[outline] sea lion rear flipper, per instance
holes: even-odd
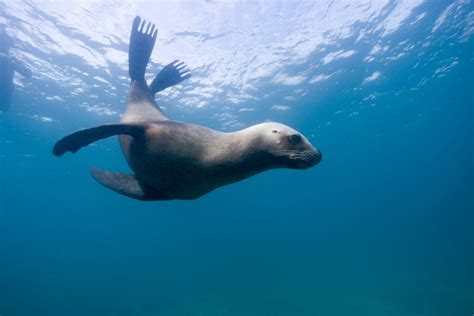
[[[126,174],[114,172],[104,171],[97,168],[91,168],[90,172],[94,179],[106,187],[116,192],[129,197],[140,200],[145,201],[169,200],[157,191],[136,178],[134,174]]]
[[[53,149],[53,155],[60,156],[69,151],[73,153],[77,152],[81,148],[101,139],[116,135],[130,135],[136,139],[143,136],[148,126],[147,124],[124,123],[120,124],[116,124],[102,125],[100,126],[82,130],[69,135],[59,140],[55,145]]]
[[[141,23],[141,19],[138,15],[133,21],[131,34],[129,48],[129,74],[132,81],[137,81],[141,83],[145,83],[145,79],[144,77],[147,65],[149,61],[157,36],[157,30],[154,25],[149,22],[146,26],[146,20]]]
[[[178,60],[176,60],[171,63],[165,66],[155,78],[151,84],[150,88],[153,95],[160,91],[177,84],[191,77],[191,75],[185,63]]]

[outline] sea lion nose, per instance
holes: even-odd
[[[317,164],[322,160],[322,155],[321,150],[320,152],[317,148],[316,151],[316,155],[314,163]]]

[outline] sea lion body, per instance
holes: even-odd
[[[145,141],[136,141],[126,136],[120,136],[123,151],[129,165],[139,179],[171,199],[195,199],[220,186],[240,180],[249,176],[254,172],[251,167],[242,165],[244,151],[237,153],[228,152],[229,146],[237,135],[221,133],[201,126],[171,121],[166,121],[152,124],[146,132]]]
[[[137,141],[127,136],[120,136],[120,142],[125,156],[129,165],[139,179],[171,199],[195,199],[219,187],[242,180],[261,172],[271,169],[285,166],[270,152],[262,133],[267,130],[270,123],[258,125],[239,131],[230,133],[223,133],[198,125],[173,121],[164,121],[149,124],[144,141]]]

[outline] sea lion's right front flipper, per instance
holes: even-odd
[[[63,138],[56,143],[53,149],[53,155],[60,156],[67,152],[75,153],[81,148],[101,139],[116,135],[129,135],[137,139],[143,137],[148,126],[147,124],[125,123],[120,124],[116,124],[102,125],[100,126],[82,130],[69,135]]]
[[[157,36],[157,30],[154,25],[149,22],[146,26],[146,21],[142,22],[140,17],[138,15],[133,21],[131,34],[129,48],[129,74],[132,81],[137,81],[141,83],[145,83],[145,77],[144,77],[147,65],[154,47]]]
[[[106,187],[120,194],[142,201],[170,200],[159,192],[139,180],[132,174],[126,174],[114,172],[104,171],[97,168],[91,168],[90,172],[94,179]]]

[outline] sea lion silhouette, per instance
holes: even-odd
[[[131,83],[127,108],[120,123],[100,126],[79,131],[63,138],[56,143],[53,149],[54,155],[59,156],[68,151],[75,153],[81,148],[95,141],[118,134],[121,148],[134,174],[115,173],[92,168],[91,173],[96,180],[105,186],[119,193],[138,200],[147,200],[195,199],[219,187],[239,181],[269,169],[280,168],[307,169],[320,162],[322,155],[302,134],[289,127],[279,123],[268,122],[252,126],[236,132],[226,133],[198,125],[169,120],[155,102],[154,97],[155,93],[184,80],[190,76],[183,63],[175,61],[163,69],[151,84],[147,85],[144,75],[157,35],[155,26],[136,17],[133,22],[129,48],[129,71]]]

